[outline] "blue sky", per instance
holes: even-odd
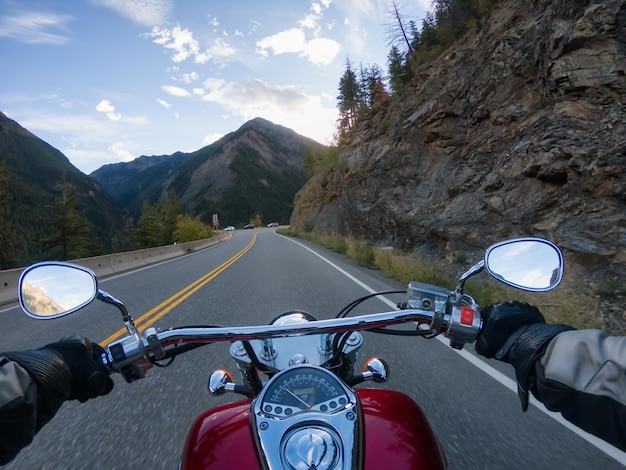
[[[87,174],[108,163],[132,160],[141,155],[159,155],[198,150],[258,115],[323,143],[330,143],[336,125],[338,84],[348,57],[355,66],[377,64],[386,70],[390,0],[62,0],[0,0],[0,111],[64,153],[76,167]],[[402,12],[420,24],[430,0],[402,0]]]

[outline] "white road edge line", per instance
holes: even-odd
[[[600,439],[595,436],[584,431],[574,425],[563,418],[560,413],[552,412],[545,408],[543,404],[531,396],[530,403],[538,409],[582,438],[621,464],[626,466],[626,453]],[[465,350],[457,350],[450,348],[463,358],[497,381],[517,395],[517,384],[512,380],[477,357]],[[312,249],[290,237],[284,237],[302,247],[321,259],[338,271],[370,293],[375,293],[376,291]],[[379,295],[379,299],[393,308],[397,308],[395,303]],[[435,337],[442,343],[447,344],[447,338],[440,336]]]

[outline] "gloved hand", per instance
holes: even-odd
[[[512,364],[515,370],[519,396],[524,412],[528,408],[529,392],[534,375],[533,364],[544,352],[549,342],[558,334],[564,331],[572,330],[575,328],[565,325],[546,324],[543,316],[537,308],[526,303],[512,301],[486,307],[480,312],[483,319],[483,329],[476,342],[475,349],[477,353],[488,358],[495,358]]]
[[[495,358],[506,362],[510,362],[508,355],[510,348],[521,332],[522,327],[536,323],[545,324],[545,319],[537,308],[529,304],[516,301],[491,305],[481,310],[481,316],[483,320],[483,329],[476,342],[475,349],[477,353],[488,358]]]
[[[100,361],[100,357],[105,351],[100,345],[86,338],[75,336],[62,338],[59,342],[46,345],[45,347],[53,350],[60,354],[72,373],[72,383],[69,400],[77,399],[82,403],[89,399],[108,394],[112,390],[114,383]]]
[[[58,342],[49,344],[39,349],[15,352],[3,353],[5,357],[16,362],[25,369],[37,384],[38,392],[46,402],[47,407],[53,415],[65,399],[70,400],[77,399],[82,402],[94,397],[107,394],[113,389],[113,382],[99,360],[99,356],[105,351],[99,345],[86,338],[76,336],[63,338]]]

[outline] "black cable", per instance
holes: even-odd
[[[433,338],[438,335],[433,334],[428,330],[397,330],[382,328],[376,328],[374,329],[365,330],[365,331],[380,334],[394,335],[401,336],[419,336],[424,337],[428,339]]]
[[[348,313],[361,303],[369,299],[380,295],[399,294],[404,294],[407,292],[404,290],[390,290],[388,291],[382,291],[370,294],[362,297],[353,301],[349,304],[344,307],[336,316],[336,318],[341,318],[347,316]]]

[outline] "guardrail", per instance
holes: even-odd
[[[207,239],[159,247],[73,260],[69,262],[84,266],[92,270],[100,279],[108,276],[173,258],[204,249],[232,237],[232,233],[223,233]],[[16,301],[18,297],[17,288],[19,278],[25,267],[10,270],[0,271],[0,305]]]

